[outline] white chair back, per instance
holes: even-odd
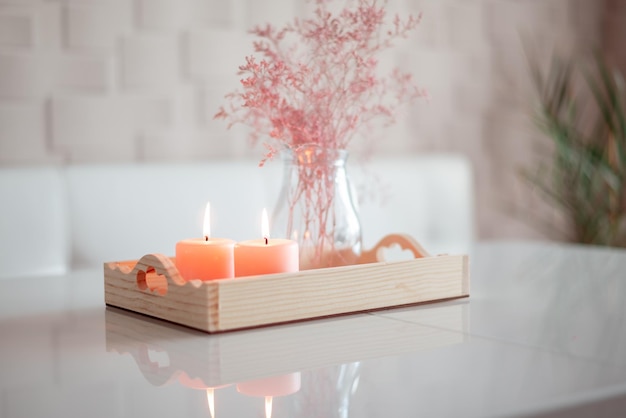
[[[350,174],[357,188],[371,178],[379,179],[376,185],[366,187],[374,192],[377,202],[361,204],[359,213],[362,224],[364,248],[368,248],[374,245],[384,236],[390,233],[406,233],[418,240],[429,253],[434,254],[444,253],[459,254],[468,252],[475,236],[473,176],[470,162],[460,155],[446,154],[427,154],[414,156],[378,158],[363,169],[350,170]]]
[[[6,168],[0,170],[0,276],[64,273],[68,267],[98,266],[107,261],[134,259],[148,253],[174,254],[175,244],[182,239],[201,236],[205,203],[212,201],[212,236],[242,240],[260,237],[260,213],[265,206],[271,212],[282,184],[282,164],[276,161],[261,169],[253,159],[182,164],[77,165],[64,168]],[[382,237],[390,233],[405,233],[414,237],[431,253],[467,253],[474,238],[473,186],[471,165],[459,155],[430,155],[378,158],[365,165],[366,173],[354,162],[348,162],[349,174],[357,188],[374,178],[381,179],[377,184],[365,187],[383,199],[382,203],[367,201],[359,207],[365,249],[370,248]]]
[[[69,266],[67,194],[62,169],[47,167],[45,168],[0,168],[0,278],[23,276],[61,274],[66,272]]]
[[[160,253],[174,256],[176,241],[202,236],[204,212],[207,201],[211,201],[211,236],[240,240],[258,238],[261,233],[260,219],[263,207],[271,208],[277,191],[270,192],[266,189],[273,184],[264,181],[266,172],[258,168],[255,161],[216,161],[199,164],[128,164],[122,165],[72,166],[67,168],[72,231],[71,240],[74,266],[99,265],[107,261],[138,258],[148,253]],[[279,176],[276,180],[277,188],[281,180]]]

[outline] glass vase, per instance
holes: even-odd
[[[272,215],[272,236],[289,238],[298,242],[300,251],[300,270],[356,264],[361,252],[361,226],[354,203],[352,190],[346,170],[348,152],[344,150],[332,150],[312,146],[281,152],[284,165],[284,173],[282,189]]]

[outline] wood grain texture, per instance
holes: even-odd
[[[200,281],[185,282],[178,273],[172,260],[165,256],[151,254],[141,258],[131,271],[129,262],[117,263],[108,263],[104,264],[105,288],[105,304],[116,306],[202,330],[208,330],[216,327],[215,320],[207,306],[215,306],[217,301],[216,290],[214,286],[202,286]]]
[[[106,263],[104,267],[105,285],[105,302],[110,305],[149,315],[208,332],[218,332],[378,309],[469,296],[469,278],[468,257],[464,255],[428,257],[422,248],[413,246],[406,236],[392,235],[384,238],[366,257],[379,253],[380,247],[398,244],[423,257],[411,260],[395,262],[381,262],[307,271],[201,282],[197,281],[184,282],[176,270],[172,260],[162,255],[148,255],[141,258],[131,271],[132,262]]]

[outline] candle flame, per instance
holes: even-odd
[[[269,229],[269,223],[268,218],[267,211],[264,207],[262,214],[262,235],[266,242],[266,245],[270,236]]]
[[[211,234],[210,225],[210,202],[207,202],[205,210],[204,219],[203,231],[203,235],[206,239],[210,238]]]
[[[214,392],[213,388],[207,388],[206,391],[208,404],[210,415],[211,418],[214,418]]]
[[[271,418],[272,412],[272,407],[273,397],[271,396],[266,396],[265,399],[265,414],[266,418]]]

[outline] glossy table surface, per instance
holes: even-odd
[[[553,417],[626,416],[626,251],[561,244],[501,242],[477,244],[470,254],[471,272],[471,297],[465,299],[215,335],[210,335],[104,306],[102,270],[83,270],[59,277],[0,280],[0,417],[262,417],[269,413],[274,417],[458,417],[549,416]],[[207,399],[213,395],[213,412]]]

